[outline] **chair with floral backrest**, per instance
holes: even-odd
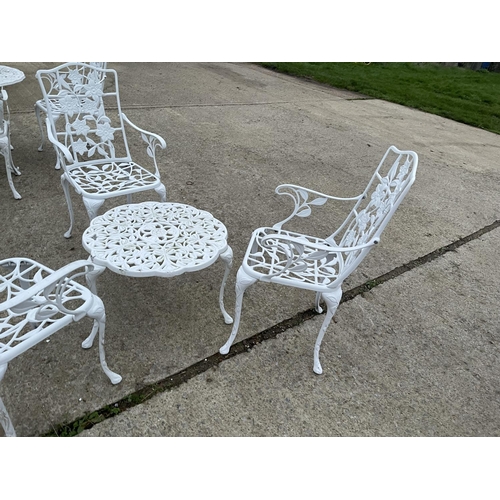
[[[46,103],[47,115],[46,121],[48,138],[55,147],[63,170],[61,178],[70,216],[70,228],[65,234],[66,239],[70,237],[74,224],[74,217],[69,189],[70,185],[81,195],[90,220],[96,216],[99,209],[106,199],[124,195],[130,204],[132,194],[149,190],[156,191],[162,201],[166,201],[166,187],[162,184],[156,160],[156,147],[167,148],[164,139],[158,135],[141,129],[132,123],[121,110],[117,72],[111,69],[96,68],[86,63],[66,63],[50,70],[38,70],[36,74]],[[125,123],[139,133],[146,144],[146,151],[152,164],[148,169],[132,160],[126,134]],[[55,119],[51,109],[57,109],[59,119]],[[106,85],[103,89],[103,78],[106,78]]]
[[[0,382],[5,374],[9,362],[73,322],[78,322],[86,316],[94,320],[92,331],[82,344],[83,348],[90,348],[98,332],[99,336],[99,352],[102,369],[113,384],[118,384],[123,378],[108,368],[105,358],[104,344],[105,322],[105,308],[100,298],[90,289],[78,283],[77,279],[83,276],[87,277],[96,271],[94,265],[88,261],[80,260],[67,265],[55,271],[33,260],[26,258],[8,258],[0,261]],[[0,397],[0,425],[4,428],[6,436],[16,436],[15,429]],[[89,286],[93,287],[92,282],[88,280]]]
[[[35,112],[40,131],[41,141],[38,151],[43,151],[45,143],[44,121],[42,118],[42,112],[47,116],[47,111],[45,99],[38,99],[35,104]],[[58,101],[54,100],[50,102],[53,106],[52,113],[54,120],[57,120],[59,116]],[[104,62],[89,62],[88,64],[94,68],[106,69],[108,63]],[[55,79],[51,79],[48,83],[55,86],[47,92],[51,94],[57,93],[60,89],[56,88],[59,82]],[[61,168],[59,157],[56,149],[56,157],[57,159],[55,169],[58,170]],[[104,78],[101,82],[104,83]]]
[[[15,188],[12,178],[12,173],[19,176],[21,173],[18,168],[14,165],[11,152],[12,148],[10,138],[10,126],[8,102],[8,94],[4,89],[0,89],[0,155],[4,156],[8,183],[15,199],[21,199],[21,196]]]
[[[260,227],[253,232],[242,264],[237,273],[235,314],[233,328],[228,340],[220,350],[220,354],[227,354],[236,336],[240,321],[243,295],[247,287],[259,280],[309,290],[316,292],[316,310],[321,313],[320,300],[323,299],[327,306],[327,312],[315,343],[313,371],[318,374],[323,373],[319,358],[319,351],[324,334],[340,302],[342,295],[342,283],[359,265],[369,252],[380,240],[380,235],[414,182],[418,163],[417,153],[410,151],[401,151],[391,145],[385,154],[363,193],[353,198],[341,198],[327,195],[303,187],[287,184],[276,187],[277,194],[290,196],[294,201],[294,210],[289,217],[271,227]],[[323,205],[329,200],[354,201],[354,206],[345,220],[334,233],[324,239],[282,229],[283,225],[295,217],[309,217],[313,207]]]

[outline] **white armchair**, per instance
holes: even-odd
[[[276,193],[289,196],[294,200],[294,208],[290,216],[271,227],[260,227],[253,232],[242,264],[237,273],[235,314],[232,332],[228,340],[220,350],[220,354],[227,354],[236,336],[239,327],[244,291],[252,284],[259,280],[309,290],[316,292],[316,310],[321,313],[320,300],[323,299],[327,306],[327,312],[315,344],[313,371],[318,374],[322,373],[319,355],[322,339],[342,297],[342,283],[359,265],[373,247],[379,243],[382,232],[414,182],[418,161],[418,155],[411,151],[400,151],[392,145],[385,154],[363,193],[353,198],[339,198],[298,186],[286,184],[276,187]],[[354,206],[345,220],[336,231],[324,239],[282,229],[283,225],[296,217],[309,217],[313,207],[324,205],[329,199],[353,202]]]
[[[162,201],[166,201],[166,189],[160,178],[160,174],[156,160],[156,148],[166,149],[164,138],[133,125],[121,110],[117,74],[114,70],[94,67],[83,63],[67,63],[50,70],[38,70],[36,74],[45,100],[47,133],[49,139],[56,149],[63,172],[61,178],[70,216],[70,228],[65,234],[66,239],[70,237],[75,223],[70,194],[70,186],[81,195],[90,220],[96,216],[99,209],[106,199],[121,196],[127,196],[127,204],[132,202],[132,194],[149,190],[155,190]],[[146,151],[151,160],[147,167],[132,161],[126,134],[125,123],[140,134],[146,145]],[[104,89],[103,82],[105,77],[107,82]]]
[[[104,347],[105,319],[105,308],[100,298],[92,291],[75,281],[78,277],[87,276],[94,271],[94,265],[88,261],[81,260],[71,263],[56,271],[27,258],[11,258],[0,261],[0,381],[2,380],[10,361],[71,323],[90,316],[94,321],[92,332],[82,344],[83,348],[91,348],[95,337],[99,332],[99,352],[102,369],[113,384],[118,384],[123,378],[109,369],[106,363]],[[16,436],[15,430],[3,402],[0,397],[0,424],[4,428],[6,436]]]

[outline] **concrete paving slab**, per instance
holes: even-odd
[[[159,163],[170,201],[187,203],[209,211],[226,224],[234,254],[234,268],[227,286],[226,305],[229,312],[234,306],[234,278],[253,228],[282,220],[290,211],[288,203],[274,194],[274,187],[285,182],[305,185],[331,194],[354,195],[361,192],[388,145],[418,151],[420,162],[416,183],[387,228],[381,244],[346,283],[347,290],[472,233],[499,219],[497,155],[500,142],[499,136],[418,111],[277,74],[251,64],[207,63],[108,63],[119,72],[123,109],[137,125],[162,135],[167,141],[167,153],[160,152]],[[72,421],[216,353],[231,330],[222,320],[216,299],[224,267],[218,263],[205,270],[168,280],[125,278],[106,271],[99,280],[99,292],[107,308],[107,364],[125,377],[119,386],[111,386],[99,366],[96,349],[85,351],[79,348],[91,325],[80,322],[11,363],[0,389],[20,435],[41,435],[64,421]],[[63,239],[69,220],[52,149],[38,153],[39,133],[33,109],[34,103],[41,95],[34,74],[37,68],[52,67],[58,63],[8,63],[25,71],[26,81],[8,88],[11,105],[13,157],[23,174],[13,180],[24,199],[14,201],[6,182],[5,172],[0,169],[0,258],[25,255],[54,268],[87,256],[81,245],[81,235],[88,222],[81,200],[73,196],[77,227],[71,240]],[[249,337],[312,307],[314,296],[294,290],[260,284],[248,292],[238,339]],[[294,226],[320,236],[328,234],[346,212],[346,207],[332,206]],[[144,157],[140,138],[131,136],[132,148]],[[103,205],[107,209],[125,202],[115,199]],[[152,195],[137,195],[133,201],[153,199]]]
[[[322,321],[322,315],[254,347],[251,351],[227,360],[184,384],[84,431],[81,436],[344,436],[499,436],[500,392],[498,388],[500,344],[498,305],[500,269],[491,267],[500,243],[500,228],[481,238],[382,285],[339,306],[334,323],[323,341],[321,357],[324,373],[319,377],[312,372],[312,355],[314,342]]]

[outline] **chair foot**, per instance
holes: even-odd
[[[229,342],[227,343],[219,349],[219,353],[223,355],[229,354],[228,353],[230,349],[231,344]]]
[[[319,362],[318,363],[318,364],[313,367],[313,370],[315,374],[321,375],[323,372],[322,368]]]
[[[121,382],[122,380],[122,376],[114,372],[110,371],[109,370],[106,374],[110,380],[113,385],[115,385]]]

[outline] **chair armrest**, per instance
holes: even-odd
[[[294,209],[291,215],[280,222],[276,223],[273,227],[275,229],[280,229],[287,222],[296,216],[299,217],[307,217],[312,213],[311,206],[323,206],[328,200],[347,201],[359,201],[363,196],[363,194],[355,197],[343,198],[324,194],[304,187],[290,184],[284,184],[277,187],[275,191],[278,195],[286,195],[292,198],[295,204]],[[308,202],[310,193],[311,194],[317,197]]]
[[[363,244],[350,247],[344,247],[333,245],[318,244],[304,238],[297,237],[293,237],[283,234],[271,234],[263,237],[259,240],[264,247],[268,240],[278,240],[283,243],[290,244],[302,249],[301,254],[303,254],[306,247],[325,254],[338,253],[348,253],[370,248],[380,242],[380,238],[376,237]],[[307,258],[322,258],[322,256],[318,256],[311,253]]]
[[[50,142],[57,148],[56,151],[59,150],[63,153],[67,161],[74,164],[74,159],[71,154],[68,148],[59,141],[56,138],[53,133],[52,128],[49,117],[46,117],[46,124],[47,136]]]
[[[262,248],[278,248],[286,255],[286,263],[282,268],[267,275],[267,278],[277,277],[289,271],[298,272],[305,271],[308,266],[306,261],[326,259],[330,266],[338,265],[338,275],[341,275],[349,267],[347,255],[353,252],[362,251],[367,251],[373,246],[379,243],[380,238],[374,238],[363,244],[351,247],[344,247],[315,243],[305,238],[295,237],[283,234],[272,234],[262,237],[259,241]]]
[[[43,291],[44,296],[48,296],[56,287],[64,288],[65,284],[70,280],[74,280],[80,276],[85,275],[95,267],[90,261],[84,260],[80,260],[71,263],[63,267],[30,286],[29,288],[20,292],[15,296],[0,304],[0,312],[10,309],[22,313],[32,308],[35,304],[29,299]],[[0,261],[0,266],[9,266],[9,262],[16,266],[20,261],[24,261],[34,264],[38,264],[30,259],[18,259],[12,260],[6,260]],[[67,311],[63,306],[61,310],[74,314],[78,311]],[[78,274],[76,271],[82,267],[86,269]],[[63,304],[57,304],[58,306]]]
[[[146,153],[153,159],[157,177],[159,175],[159,171],[156,160],[156,148],[159,147],[162,149],[166,149],[166,142],[162,137],[158,135],[142,129],[138,127],[132,122],[128,118],[122,111],[121,115],[126,123],[130,126],[137,131],[141,133],[141,137],[147,145]]]
[[[158,146],[162,149],[166,149],[166,142],[162,137],[158,135],[140,128],[130,121],[123,111],[121,114],[123,118],[126,123],[137,131],[141,133],[143,140],[152,147],[151,153],[148,146],[148,152],[149,156],[153,157],[155,148]]]

